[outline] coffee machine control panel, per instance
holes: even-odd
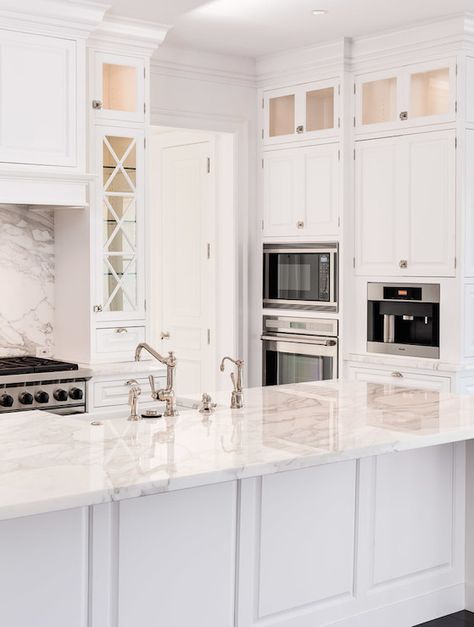
[[[368,325],[367,332],[367,348],[368,352],[432,358],[439,359],[439,326],[440,288],[439,284],[396,284],[368,283],[367,314]]]

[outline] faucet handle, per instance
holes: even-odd
[[[154,399],[156,400],[158,397],[158,395],[156,389],[154,376],[151,373],[148,378],[151,390],[151,394]]]

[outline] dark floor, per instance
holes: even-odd
[[[474,613],[466,611],[462,611],[454,614],[421,624],[415,627],[474,627]]]

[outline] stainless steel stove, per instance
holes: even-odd
[[[28,356],[0,358],[0,413],[38,409],[60,414],[67,414],[82,413],[86,411],[87,392],[86,383],[91,376],[90,370],[81,368],[73,363]]]

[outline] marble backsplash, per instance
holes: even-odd
[[[47,357],[53,350],[54,283],[54,215],[52,211],[44,210],[39,211],[20,206],[0,205],[0,356],[36,355],[39,351]]]

